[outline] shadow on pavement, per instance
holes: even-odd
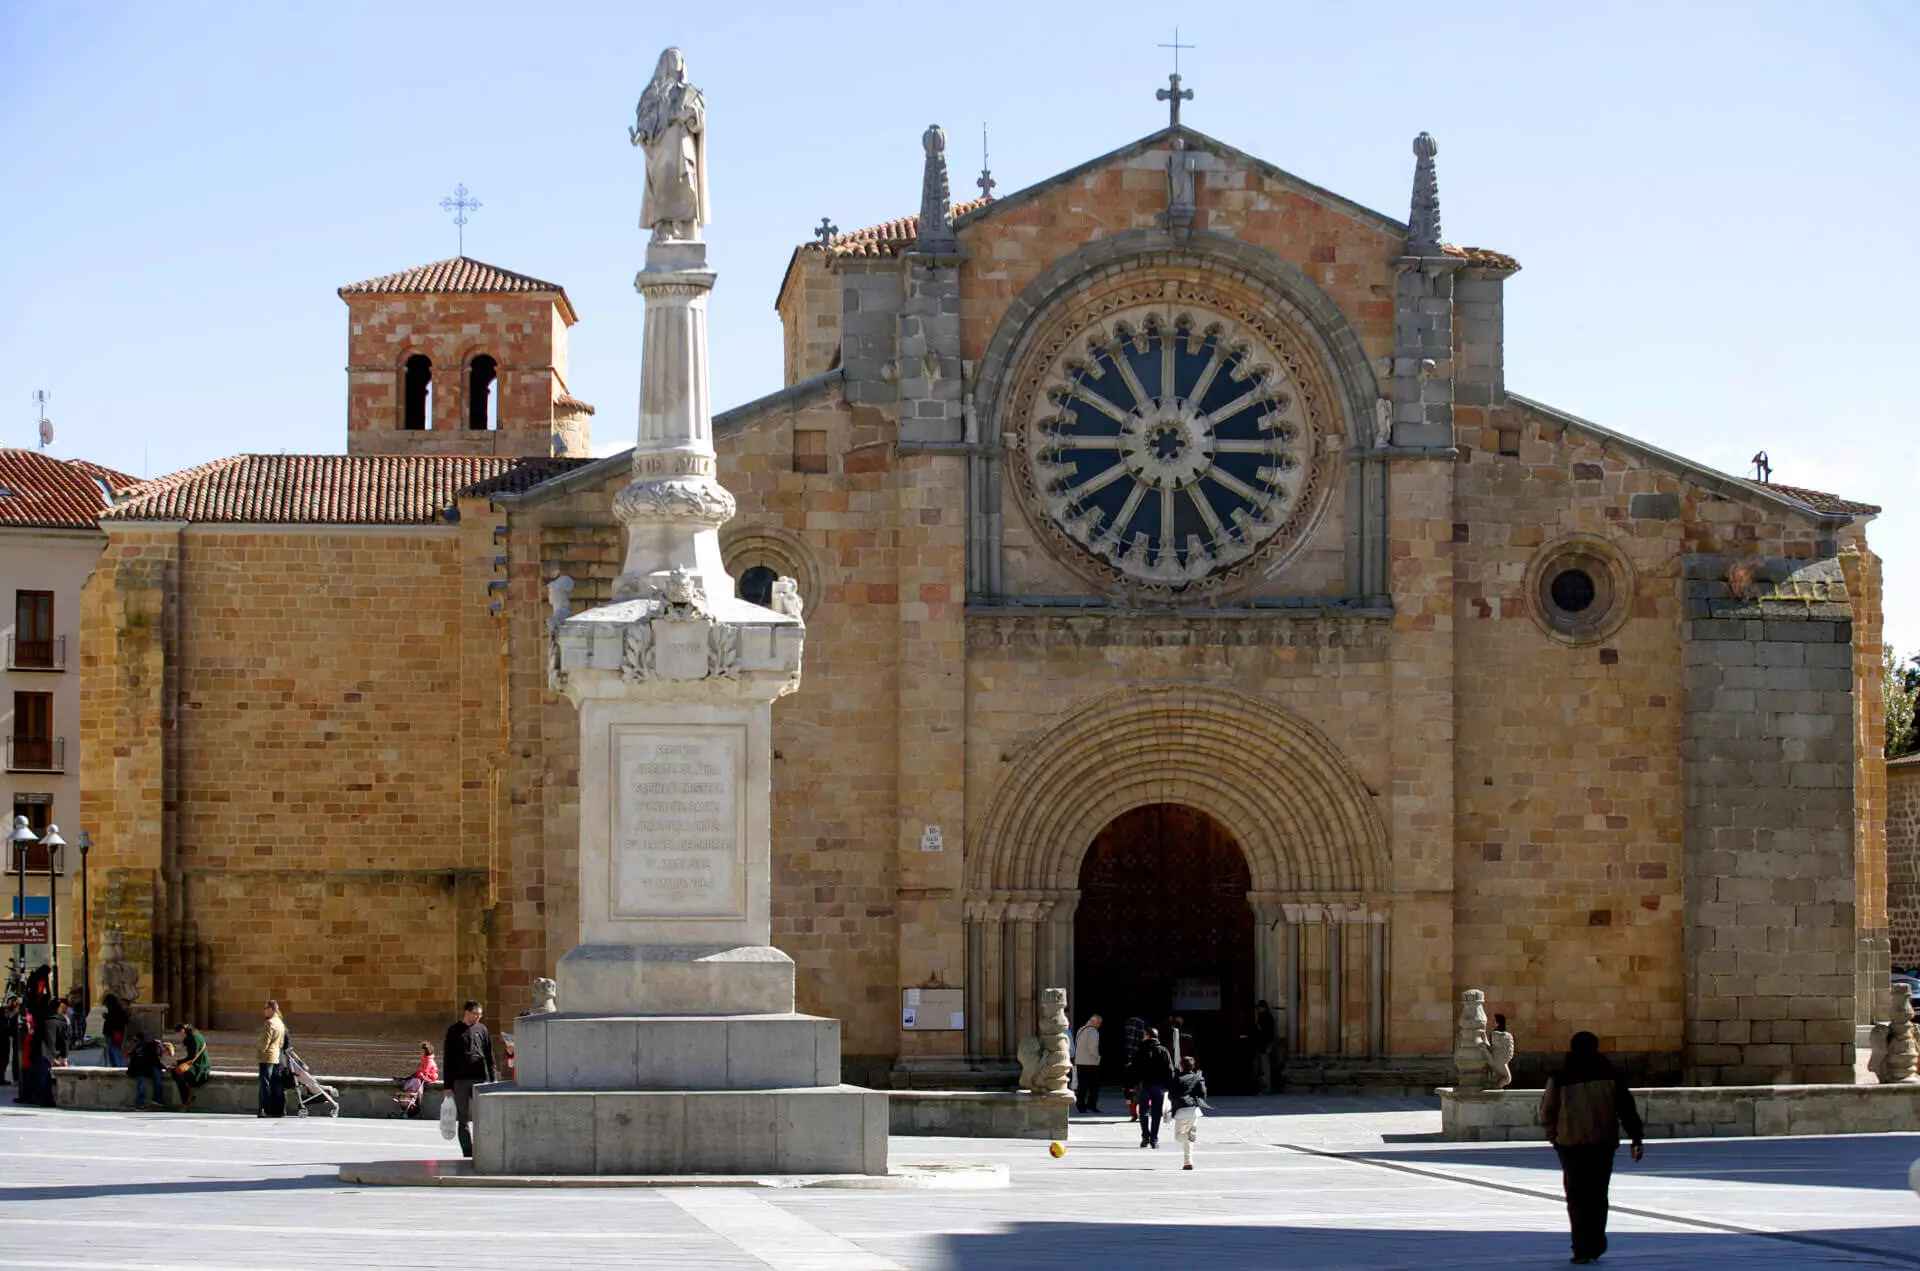
[[[1314,1271],[1377,1271],[1384,1268],[1418,1268],[1422,1271],[1565,1266],[1569,1251],[1568,1236],[1557,1232],[1407,1230],[1191,1225],[1131,1225],[1059,1222],[1015,1224],[995,1233],[945,1236],[931,1265],[963,1271],[1109,1268],[1205,1267],[1210,1271],[1310,1268]],[[1750,1269],[1829,1266],[1896,1268],[1920,1267],[1911,1226],[1803,1233],[1795,1238],[1709,1232],[1613,1233],[1606,1262],[1646,1271],[1692,1269],[1722,1263]]]
[[[84,1199],[121,1196],[132,1197],[315,1189],[341,1186],[338,1170],[336,1166],[326,1172],[291,1178],[158,1180],[138,1183],[63,1185],[39,1187],[0,1187],[0,1203]]]
[[[1632,1164],[1623,1149],[1618,1160],[1616,1177],[1646,1174],[1678,1178],[1702,1178],[1736,1182],[1908,1192],[1908,1169],[1920,1154],[1920,1134],[1798,1137],[1756,1137],[1682,1141],[1648,1140],[1644,1161]],[[1559,1173],[1558,1159],[1548,1145],[1542,1144],[1443,1148],[1413,1151],[1373,1150],[1339,1153],[1346,1157],[1398,1162],[1434,1168],[1452,1165],[1500,1167]],[[1920,1243],[1909,1228],[1905,1244],[1920,1250]]]

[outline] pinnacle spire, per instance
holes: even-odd
[[[1441,250],[1441,221],[1436,169],[1434,159],[1437,152],[1437,144],[1430,133],[1423,131],[1413,140],[1412,147],[1416,162],[1406,251],[1409,256],[1439,255]]]
[[[923,135],[923,144],[926,154],[919,228],[916,251],[933,254],[950,254],[958,251],[957,238],[952,226],[951,215],[952,205],[945,151],[946,139],[942,129],[935,123]]]

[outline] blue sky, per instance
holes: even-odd
[[[660,47],[678,43],[710,104],[713,171],[711,350],[717,407],[779,386],[779,326],[771,302],[790,250],[824,214],[848,230],[916,209],[924,125],[946,125],[958,194],[972,190],[981,122],[991,126],[993,169],[1003,195],[1161,127],[1171,25],[1180,22],[1190,125],[1365,204],[1404,217],[1416,131],[1435,133],[1447,238],[1516,254],[1525,270],[1508,284],[1507,368],[1511,388],[1731,472],[1768,450],[1776,478],[1886,505],[1871,540],[1887,561],[1889,638],[1920,647],[1920,517],[1909,495],[1920,472],[1912,280],[1920,263],[1920,47],[1913,4],[1318,5],[756,5],[564,4],[126,5],[0,0],[0,398],[0,444],[33,443],[33,389],[50,390],[59,452],[153,475],[238,451],[342,449],[346,390],[344,283],[454,254],[454,229],[437,203],[462,181],[485,203],[467,230],[470,256],[564,283],[583,321],[572,332],[572,391],[597,405],[597,450],[628,440],[637,400],[640,163],[624,132]]]

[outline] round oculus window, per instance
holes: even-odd
[[[1082,330],[1052,360],[1023,439],[1030,490],[1049,521],[1115,575],[1176,593],[1219,576],[1252,557],[1290,525],[1316,492],[1315,433],[1302,407],[1300,391],[1270,344],[1245,326],[1215,314],[1160,304],[1112,312]]]
[[[1563,640],[1579,643],[1602,638],[1618,628],[1626,613],[1625,597],[1633,593],[1632,574],[1626,562],[1610,544],[1582,538],[1548,547],[1530,566],[1528,583],[1535,618],[1550,633]]]

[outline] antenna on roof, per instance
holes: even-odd
[[[1750,460],[1755,470],[1755,480],[1764,483],[1770,482],[1772,471],[1768,453],[1761,450]]]
[[[47,416],[46,409],[50,395],[45,389],[35,391],[34,397],[38,419],[39,447],[43,450],[50,446],[54,439],[54,430],[50,420]]]

